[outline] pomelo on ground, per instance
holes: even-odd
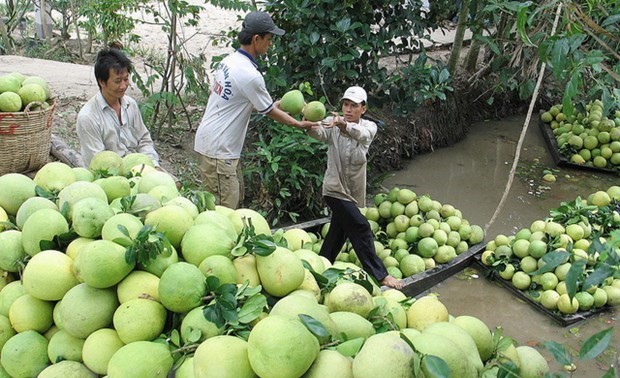
[[[0,351],[4,345],[8,339],[9,339],[16,334],[16,332],[11,326],[10,320],[6,316],[2,315],[0,315]]]
[[[88,238],[99,238],[101,235],[101,231],[106,221],[114,215],[114,212],[107,202],[97,198],[85,198],[76,202],[73,207],[72,214],[72,225],[75,232],[80,236]]]
[[[47,354],[48,340],[38,332],[34,331],[26,331],[17,334],[10,338],[5,344],[0,353],[0,362],[2,366],[11,377],[35,377],[50,364]]]
[[[194,373],[196,377],[211,378],[253,378],[257,376],[252,369],[248,356],[248,342],[238,337],[227,335],[222,335],[207,339],[200,344],[195,352],[193,362]]]
[[[161,275],[158,290],[160,301],[168,310],[179,313],[185,313],[198,306],[202,303],[202,297],[204,296],[206,289],[205,277],[198,267],[186,262],[179,262],[169,266]]]
[[[304,374],[303,378],[322,378],[332,376],[342,378],[354,378],[352,368],[352,363],[351,359],[334,350],[325,349],[320,351],[318,356],[308,371]]]
[[[46,250],[37,254],[30,259],[23,272],[22,278],[24,287],[27,293],[38,299],[49,301],[54,301],[62,299],[66,292],[79,283],[72,270],[73,260],[65,254],[59,251],[51,250]]]
[[[357,378],[367,378],[383,376],[388,377],[405,377],[414,378],[413,371],[411,366],[415,354],[413,350],[405,340],[401,339],[398,333],[387,332],[374,335],[369,337],[364,344],[358,354],[354,357],[352,368],[353,376]]]
[[[222,329],[218,328],[216,324],[208,320],[204,315],[202,306],[198,306],[188,312],[183,318],[180,329],[181,338],[186,344],[190,338],[190,336],[196,330],[200,331],[200,336],[198,340],[194,341],[200,343],[205,340],[219,335],[222,333]]]
[[[181,249],[183,257],[186,261],[198,267],[204,259],[210,256],[216,255],[229,256],[233,248],[236,244],[236,234],[230,229],[226,229],[215,227],[207,223],[192,225],[190,222],[190,226],[185,233],[181,242]]]
[[[471,366],[468,358],[461,348],[455,343],[448,338],[442,335],[427,333],[421,333],[420,335],[413,337],[411,341],[417,351],[425,355],[431,355],[441,358],[448,366],[451,372],[450,376],[464,378],[473,378],[478,376],[476,369]],[[422,365],[422,369],[427,375],[428,372],[423,361]]]
[[[131,171],[132,168],[140,164],[144,164],[148,166],[153,167],[154,166],[153,162],[151,158],[145,154],[141,153],[129,153],[122,157],[122,165],[123,169],[121,173],[124,176],[128,175]]]
[[[0,268],[8,272],[18,272],[24,262],[24,260],[27,255],[25,252],[23,247],[22,232],[17,230],[10,230],[6,231],[0,232],[0,244],[2,247],[2,253],[0,253]]]
[[[75,337],[69,334],[65,331],[61,329],[56,332],[50,339],[48,345],[48,357],[54,364],[61,360],[68,360],[82,362],[82,349],[85,341],[84,339]]]
[[[59,211],[63,212],[67,212],[68,219],[71,219],[73,206],[79,201],[86,198],[97,198],[107,203],[107,196],[104,190],[98,185],[92,182],[82,181],[76,181],[66,187],[58,193],[58,198],[57,203]]]
[[[88,170],[87,168],[81,167],[72,167],[72,169],[74,173],[76,178],[76,182],[79,181],[93,182],[95,179],[93,173]]]
[[[181,242],[186,232],[189,230],[193,223],[193,219],[191,216],[186,210],[179,206],[173,205],[169,206],[164,206],[152,211],[147,214],[144,223],[146,225],[154,226],[158,232],[162,232],[174,247],[178,249],[181,245]]]
[[[325,303],[328,307],[330,312],[343,311],[349,311],[357,314],[365,318],[367,318],[370,312],[375,308],[375,304],[370,293],[361,285],[351,282],[343,282],[332,289],[332,290],[327,296]]]
[[[167,268],[171,265],[180,261],[177,253],[173,246],[168,248],[165,248],[165,250],[154,258],[155,259],[151,259],[146,263],[141,263],[138,265],[140,269],[156,275],[156,276],[160,277]]]
[[[207,257],[199,264],[199,268],[206,277],[213,276],[218,277],[220,284],[235,283],[237,274],[236,269],[232,261],[229,257],[220,255],[212,255]]]
[[[301,285],[305,276],[305,272],[302,261],[298,256],[288,249],[278,246],[269,256],[256,256],[256,266],[260,281],[265,291],[271,295],[278,297],[283,297],[294,290]]]
[[[120,245],[107,240],[97,240],[83,246],[73,263],[73,271],[78,280],[85,283],[94,288],[102,289],[111,287],[117,284],[135,268],[135,263],[128,263],[125,258],[126,249]]]
[[[242,208],[238,209],[233,210],[241,219],[243,223],[242,224],[249,226],[250,224],[254,227],[256,235],[263,234],[270,236],[272,235],[271,230],[267,221],[261,214],[254,210],[246,208]]]
[[[477,346],[473,338],[463,329],[457,325],[450,322],[438,322],[428,325],[421,333],[426,334],[440,335],[449,339],[461,348],[461,349],[466,356],[471,366],[478,371],[481,371],[483,367],[483,363],[478,352]]]
[[[95,378],[98,376],[91,371],[83,364],[81,362],[69,360],[60,360],[62,361],[53,364],[47,367],[39,374],[37,378]]]
[[[422,331],[431,324],[438,322],[448,322],[448,309],[434,296],[425,296],[416,300],[407,311],[407,327]]]
[[[117,198],[130,195],[131,190],[130,183],[129,179],[123,176],[111,176],[95,180],[95,183],[102,187],[105,192],[107,197],[108,203],[112,201]]]
[[[88,169],[94,174],[96,178],[102,177],[115,176],[121,175],[123,171],[123,164],[122,159],[116,152],[107,150],[103,150],[95,154],[88,165]]]
[[[116,288],[118,299],[121,304],[129,300],[139,298],[144,298],[156,300],[159,300],[158,289],[159,281],[159,277],[154,274],[145,271],[137,270],[132,270],[123,280],[119,282]]]
[[[12,326],[17,333],[32,330],[42,333],[46,331],[52,326],[53,322],[52,314],[53,308],[52,302],[41,300],[34,297],[28,294],[25,294],[15,299],[10,307],[8,316]]]
[[[517,353],[521,362],[519,369],[519,376],[525,378],[531,378],[542,377],[549,372],[549,367],[545,358],[535,349],[527,345],[517,346],[516,349]]]
[[[293,228],[284,232],[283,236],[286,240],[288,244],[288,247],[292,252],[303,248],[305,244],[312,243],[312,241],[309,235],[305,230],[298,228]]]
[[[152,299],[140,298],[135,298],[122,303],[115,311],[113,317],[113,322],[114,328],[117,332],[120,339],[126,344],[137,341],[149,341],[153,340],[163,332],[167,315],[166,309],[158,302]]]
[[[194,220],[199,215],[199,211],[197,206],[189,199],[181,196],[177,196],[163,203],[164,206],[168,206],[175,205],[179,206],[186,210]]]
[[[270,315],[257,323],[250,333],[248,340],[248,359],[253,370],[258,376],[277,378],[299,377],[307,371],[317,357],[320,351],[319,342],[301,322],[281,315]]]
[[[28,217],[38,210],[45,208],[59,210],[55,203],[50,200],[46,198],[36,196],[29,198],[20,206],[17,212],[15,220],[16,220],[16,224],[21,230],[25,222]]]
[[[236,215],[235,211],[230,209],[229,215],[225,215],[225,211],[221,211],[205,210],[197,215],[194,219],[193,225],[204,224],[208,224],[214,227],[222,229],[235,238],[238,236],[237,227],[234,223],[230,216],[232,214]]]
[[[0,291],[0,314],[8,318],[9,314],[9,310],[14,301],[19,297],[27,294],[20,279],[9,283]]]
[[[0,176],[0,207],[10,215],[15,215],[22,204],[28,199],[36,195],[35,191],[36,183],[29,177],[25,175],[17,173],[7,173],[7,174]]]
[[[91,333],[85,340],[82,350],[82,357],[85,365],[94,372],[101,375],[106,375],[108,363],[114,353],[124,345],[125,345],[120,339],[116,331],[110,328],[102,328]]]
[[[180,194],[177,188],[169,185],[158,185],[151,189],[148,193],[150,195],[157,199],[161,204],[168,202],[171,200],[180,196]]]
[[[236,232],[238,236],[241,233],[244,226],[244,222],[241,216],[241,213],[239,213],[235,210],[221,205],[215,205],[215,211],[222,214],[226,215],[232,222]]]
[[[41,251],[40,241],[52,241],[57,236],[69,232],[69,224],[62,214],[56,210],[52,209],[41,209],[34,213],[26,220],[22,229],[22,239],[24,250],[28,255],[33,256]]]
[[[337,332],[337,338],[341,338],[341,334],[345,334],[346,340],[349,340],[361,337],[365,339],[376,333],[375,329],[370,321],[358,314],[347,311],[338,311],[334,312],[331,312],[330,315],[336,326]]]
[[[63,329],[73,336],[80,338],[85,338],[93,332],[112,324],[113,314],[119,304],[117,299],[116,292],[113,288],[103,289],[94,288],[82,283],[72,288],[68,291],[60,302],[58,310],[60,318],[62,319]]]
[[[479,355],[483,362],[487,361],[492,355],[494,348],[493,336],[490,330],[483,321],[475,317],[466,315],[462,315],[454,318],[452,323],[464,329],[473,339],[478,350]]]
[[[325,306],[320,305],[314,297],[299,295],[287,295],[279,300],[272,308],[269,315],[280,315],[288,317],[295,320],[300,321],[299,315],[303,314],[310,316],[323,325],[331,335],[336,336],[337,332],[337,328],[336,324],[330,316],[330,314]],[[319,340],[319,342],[328,340]]]
[[[173,365],[174,361],[170,351],[167,345],[163,343],[147,341],[136,341],[121,347],[116,351],[110,360],[108,366],[108,378],[124,378],[128,377],[145,378],[167,377]]]
[[[70,166],[61,162],[49,162],[38,170],[33,180],[35,183],[46,191],[58,193],[67,186],[75,182],[75,174]]]
[[[319,255],[313,251],[308,249],[302,249],[295,250],[294,252],[302,261],[306,261],[312,268],[316,273],[322,274],[325,270],[325,265],[323,261]]]
[[[140,230],[142,229],[143,225],[142,221],[137,216],[127,213],[118,213],[107,219],[103,225],[101,231],[101,238],[104,240],[115,241],[122,238],[125,242],[129,242],[135,238]],[[129,236],[127,236],[119,229],[119,225],[123,227],[128,231]]]
[[[391,299],[385,298],[381,296],[376,296],[372,298],[378,308],[377,315],[384,317],[391,320],[400,329],[407,327],[407,317],[405,309],[401,305],[401,304]]]
[[[260,278],[257,270],[256,263],[256,258],[254,254],[249,254],[241,257],[237,257],[233,259],[233,263],[235,267],[237,272],[236,281],[237,284],[243,284],[247,281],[250,287],[254,287],[260,285]]]
[[[147,193],[156,187],[162,185],[166,185],[172,187],[176,189],[176,184],[173,178],[168,173],[156,170],[143,175],[138,185],[138,193]]]

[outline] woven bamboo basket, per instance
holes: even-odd
[[[38,169],[48,162],[50,151],[50,144],[53,116],[56,106],[55,101],[50,100],[46,109],[41,108],[41,103],[30,103],[23,112],[0,112],[0,175],[11,173],[24,173]],[[30,110],[36,105],[38,105],[36,110]]]

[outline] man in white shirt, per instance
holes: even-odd
[[[283,35],[285,31],[277,27],[266,12],[255,11],[247,14],[244,20],[242,28],[238,36],[241,46],[238,50],[221,61],[216,70],[210,96],[202,119],[196,133],[194,148],[199,154],[199,167],[206,190],[215,195],[217,204],[236,209],[243,195],[241,191],[239,161],[251,114],[255,110],[260,114],[266,115],[276,121],[287,125],[306,129],[319,124],[316,122],[300,121],[281,110],[271,97],[256,62],[257,57],[266,53],[271,45],[273,35]]]

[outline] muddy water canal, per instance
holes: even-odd
[[[555,165],[543,139],[536,116],[532,117],[521,152],[517,172],[505,203],[493,222],[489,224],[502,197],[514,159],[516,146],[526,117],[522,115],[496,121],[481,122],[472,126],[465,139],[454,146],[438,149],[431,153],[415,156],[403,170],[390,174],[382,183],[385,188],[410,188],[419,195],[428,194],[435,200],[451,204],[462,211],[463,217],[487,229],[485,240],[489,241],[499,234],[512,235],[522,228],[527,227],[535,220],[547,218],[550,209],[557,208],[561,202],[574,200],[578,196],[584,198],[593,192],[606,189],[612,185],[620,185],[620,178],[616,175],[559,167]],[[519,344],[534,346],[540,342],[551,340],[561,343],[571,350],[577,369],[571,377],[601,377],[617,357],[620,341],[616,322],[619,312],[616,308],[567,326],[563,326],[519,298],[502,286],[485,278],[482,272],[473,265],[429,290],[437,294],[453,316],[472,315],[482,320],[492,329],[501,326],[506,334],[517,340]],[[579,361],[577,351],[586,339],[597,332],[615,326],[616,331],[609,349],[595,360]],[[552,371],[563,371],[549,352],[539,349],[550,363]],[[557,182],[549,183],[542,180],[544,169],[553,171],[557,178]]]

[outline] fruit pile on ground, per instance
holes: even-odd
[[[489,242],[481,256],[482,263],[493,268],[492,272],[500,278],[511,282],[514,287],[522,291],[534,301],[539,303],[550,311],[556,312],[564,316],[577,313],[582,313],[605,306],[614,306],[620,304],[620,279],[613,279],[620,260],[620,186],[612,186],[606,191],[593,192],[587,199],[576,198],[573,202],[561,204],[559,208],[551,211],[548,218],[534,221],[529,228],[520,229],[515,235],[508,236],[501,234]]]
[[[23,377],[80,377],[141,378],[166,377],[174,371],[176,377],[413,377],[432,371],[457,377],[477,377],[487,371],[509,370],[523,377],[538,377],[550,369],[537,349],[519,345],[498,330],[492,331],[478,318],[464,315],[452,317],[437,297],[428,296],[415,300],[394,289],[383,292],[354,265],[337,261],[333,266],[314,252],[301,247],[310,235],[299,229],[272,232],[262,215],[249,209],[234,210],[213,205],[208,193],[195,192],[180,196],[171,177],[151,167],[145,156],[133,155],[122,159],[103,153],[94,157],[90,169],[69,167],[61,163],[48,163],[32,178],[19,174],[0,175],[0,267],[4,270],[0,300],[0,376]]]
[[[0,76],[0,112],[19,112],[24,110],[30,103],[35,102],[39,106],[47,106],[47,101],[50,97],[50,90],[45,80],[37,76],[26,76],[18,72],[14,72]]]
[[[609,114],[603,114],[604,110],[603,104],[599,99],[587,104],[585,111],[567,117],[562,111],[562,105],[554,105],[548,111],[541,113],[541,120],[550,125],[557,142],[560,153],[573,163],[582,164],[599,168],[616,169],[620,168],[620,109],[610,110]]]
[[[479,226],[470,224],[463,216],[460,210],[449,204],[443,204],[427,195],[419,196],[409,189],[402,189],[395,187],[384,193],[377,194],[374,199],[375,205],[360,209],[368,221],[375,236],[375,248],[389,274],[397,278],[408,277],[432,269],[441,264],[447,264],[473,246],[482,242],[484,238],[484,230]],[[352,246],[348,243],[338,255],[337,260],[361,265]],[[320,249],[321,239],[313,245],[316,252]],[[329,224],[322,229],[322,236],[326,234]]]

